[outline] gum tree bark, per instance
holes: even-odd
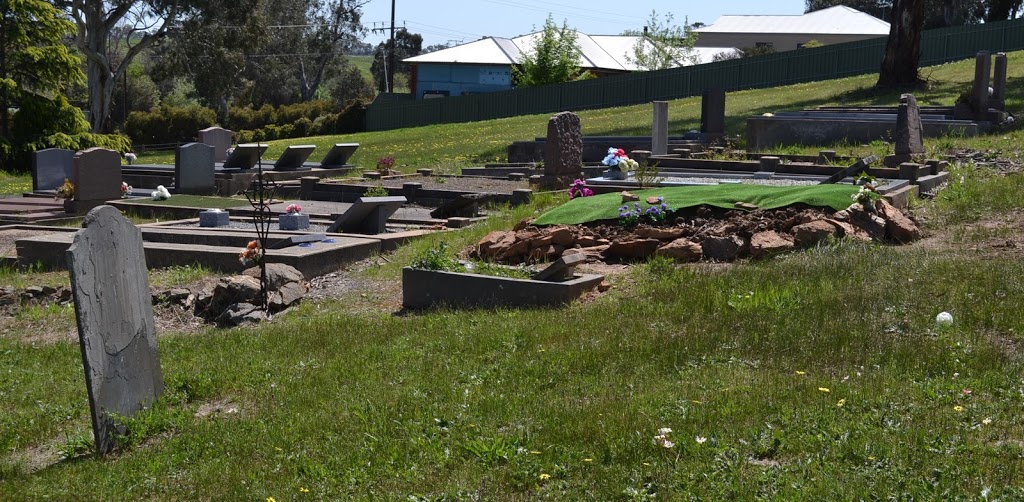
[[[915,86],[921,83],[918,72],[921,54],[920,38],[924,23],[924,0],[894,0],[890,31],[881,68],[877,87],[898,87]]]

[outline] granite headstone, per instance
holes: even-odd
[[[83,202],[119,199],[121,195],[121,155],[116,151],[100,148],[92,148],[75,153],[73,164],[73,176],[72,181],[75,186],[74,200]]]
[[[32,152],[32,169],[33,191],[44,191],[55,190],[63,184],[64,180],[73,178],[73,167],[75,152],[71,150],[55,148],[51,148]]]
[[[124,432],[114,421],[113,415],[129,416],[152,403],[162,392],[164,387],[155,332],[150,290],[141,232],[114,207],[104,205],[92,209],[85,218],[81,229],[75,235],[67,256],[92,420],[96,451],[102,454],[111,452],[116,445],[118,435]]]
[[[215,147],[202,143],[188,143],[177,148],[175,152],[175,185],[177,193],[184,194],[191,194],[208,195],[216,191],[215,174]]]
[[[321,168],[336,168],[345,166],[350,158],[359,147],[359,143],[337,143],[330,149],[321,162]]]
[[[233,131],[219,127],[211,127],[200,130],[198,134],[198,142],[214,147],[214,156],[215,162],[224,162],[227,158],[227,150],[232,147],[234,134]]]

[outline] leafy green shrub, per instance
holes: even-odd
[[[363,194],[364,197],[386,197],[390,195],[388,189],[381,184],[370,187],[365,190]]]
[[[441,242],[436,246],[428,249],[417,257],[410,265],[412,268],[437,271],[461,272],[466,269],[449,251],[449,245],[445,242]]]
[[[196,105],[181,107],[164,105],[145,112],[134,111],[130,114],[125,124],[125,132],[135,143],[146,144],[172,143],[193,141],[199,130],[212,126],[217,123],[216,113],[211,109]]]

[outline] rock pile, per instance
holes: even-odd
[[[638,226],[630,230],[613,225],[534,227],[523,221],[511,231],[495,231],[484,237],[470,253],[476,258],[511,264],[554,260],[565,255],[583,253],[590,259],[614,262],[644,259],[653,255],[662,255],[682,262],[707,261],[730,261],[744,257],[763,258],[795,248],[814,246],[829,239],[850,238],[868,241],[907,243],[921,238],[921,232],[915,221],[882,199],[871,210],[858,203],[835,213],[826,210],[787,208],[771,211],[727,211],[722,218],[715,218],[713,209],[704,207],[696,209],[692,217],[679,216],[672,226]]]
[[[28,286],[21,290],[11,287],[0,287],[0,306],[13,306],[25,304],[39,304],[44,305],[54,303],[65,305],[71,303],[72,299],[72,293],[69,287],[63,286],[58,287],[48,286]]]

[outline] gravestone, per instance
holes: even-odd
[[[725,131],[725,110],[726,92],[722,89],[710,89],[704,91],[702,96],[701,113],[701,127],[700,132],[707,137],[720,137],[724,135]]]
[[[191,194],[208,195],[216,191],[215,174],[215,147],[202,143],[189,143],[175,148],[175,185],[177,193],[184,194]]]
[[[293,145],[287,147],[274,165],[274,170],[293,170],[301,168],[306,160],[312,153],[316,149],[316,145]]]
[[[121,157],[118,152],[97,147],[81,151],[75,154],[73,164],[73,176],[72,181],[75,186],[74,199],[76,203],[83,202],[86,206],[90,202],[113,200],[121,198]]]
[[[452,217],[476,217],[479,213],[479,206],[495,197],[496,194],[490,193],[475,193],[471,194],[463,194],[456,198],[443,204],[429,213],[432,218],[445,219]]]
[[[70,276],[91,413],[96,451],[102,454],[111,452],[115,447],[118,435],[123,433],[114,422],[112,415],[129,416],[152,403],[164,390],[154,324],[151,298],[141,232],[114,207],[103,205],[89,211],[66,254]]]
[[[832,184],[837,183],[848,177],[855,176],[867,169],[870,164],[878,160],[877,156],[872,155],[859,160],[852,165],[839,171],[818,184]]]
[[[211,127],[200,130],[198,136],[198,142],[214,147],[214,156],[215,162],[223,162],[228,158],[227,151],[232,146],[234,133],[232,131],[218,127]]]
[[[232,152],[230,156],[223,162],[223,169],[252,169],[259,161],[262,155],[266,150],[269,145],[263,144],[249,143],[247,144],[239,144]]]
[[[990,106],[999,110],[1005,110],[1005,105],[1007,78],[1007,57],[1005,53],[997,53],[995,56],[993,80],[993,92],[990,102]]]
[[[208,209],[199,212],[199,223],[200,227],[209,228],[224,227],[230,225],[230,216],[229,212],[221,209]]]
[[[895,136],[895,155],[917,155],[925,153],[923,143],[923,127],[920,115],[920,111],[915,97],[911,94],[902,94],[898,108]]]
[[[73,178],[73,167],[75,152],[71,150],[55,148],[51,148],[32,152],[32,171],[33,191],[44,191],[55,190],[63,184],[64,180]]]
[[[359,148],[359,143],[337,143],[330,149],[321,162],[320,168],[339,168],[347,165],[348,161],[354,153]]]
[[[337,218],[326,231],[330,233],[342,232],[347,233],[378,234],[386,232],[386,221],[392,215],[408,200],[402,196],[391,196],[387,197],[361,197],[344,213]]]
[[[973,110],[977,119],[983,119],[989,107],[989,90],[991,70],[991,54],[987,51],[981,51],[977,53],[976,60],[975,76],[972,91],[972,100]]]
[[[575,266],[587,262],[587,256],[584,252],[565,256],[563,256],[544,269],[537,273],[531,278],[534,280],[543,281],[560,282],[574,278]]]
[[[580,177],[583,164],[583,144],[580,117],[572,112],[561,112],[551,117],[548,122],[547,133],[544,154],[544,176],[542,180],[542,185],[551,189],[563,189],[568,187],[574,179]]]
[[[653,110],[652,141],[651,154],[656,155],[666,155],[668,146],[668,102],[664,101],[653,101]]]

